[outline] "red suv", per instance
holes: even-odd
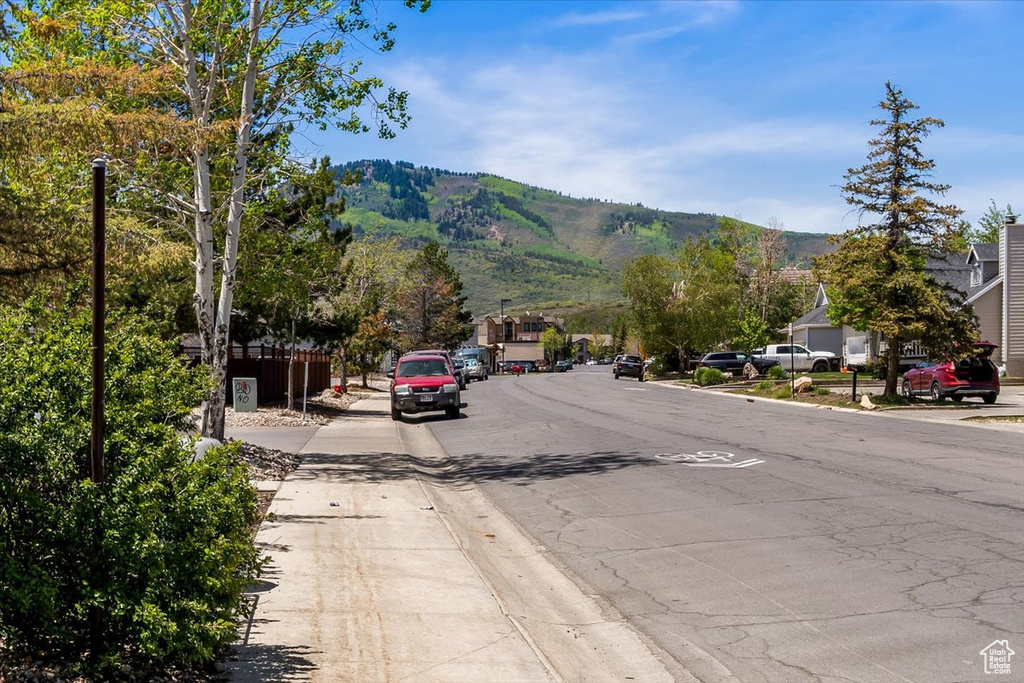
[[[461,401],[458,383],[452,372],[450,363],[443,356],[421,355],[400,357],[394,370],[387,374],[392,378],[390,389],[391,399],[391,416],[393,420],[400,420],[403,413],[415,413],[442,410],[451,418],[459,418]]]
[[[908,398],[915,395],[927,395],[936,401],[941,401],[948,397],[959,403],[966,396],[980,396],[986,404],[995,403],[999,390],[998,370],[991,358],[991,354],[997,346],[989,341],[974,343],[972,352],[938,361],[923,361],[905,373],[901,387],[901,393]]]

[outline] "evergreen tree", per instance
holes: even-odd
[[[437,244],[432,242],[424,246],[409,263],[405,285],[398,295],[401,321],[401,333],[404,344],[408,349],[423,348],[436,348],[453,349],[470,337],[467,331],[472,320],[471,313],[463,309],[467,298],[462,295],[462,282],[454,268],[448,262],[448,252]]]
[[[829,239],[840,244],[839,249],[816,260],[815,267],[819,279],[829,284],[829,320],[861,330],[870,329],[884,334],[887,341],[885,395],[895,396],[901,344],[917,338],[931,352],[941,352],[972,339],[977,324],[972,311],[964,305],[963,294],[930,276],[926,268],[929,259],[941,258],[951,241],[957,238],[961,210],[955,206],[939,204],[928,195],[943,196],[950,186],[930,181],[935,163],[921,154],[920,144],[933,128],[945,125],[939,118],[910,118],[917,106],[904,97],[902,91],[887,81],[885,98],[879,104],[886,117],[869,122],[881,130],[869,143],[868,164],[848,170],[842,190],[847,203],[855,207],[864,222],[843,234]]]

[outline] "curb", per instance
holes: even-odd
[[[718,395],[745,399],[749,402],[766,401],[778,405],[784,405],[805,408],[862,414],[871,414],[923,421],[921,418],[928,414],[945,413],[955,410],[964,412],[963,417],[948,420],[949,424],[958,424],[989,429],[1005,429],[1005,425],[1014,423],[987,423],[969,420],[964,418],[976,416],[981,408],[949,407],[930,406],[922,404],[917,406],[887,406],[877,405],[872,409],[854,408],[839,406],[818,405],[757,396],[747,396],[728,392],[729,389],[741,389],[750,386],[745,384],[727,384],[704,387],[695,385],[679,384],[680,380],[667,380],[663,381],[653,380],[653,384],[681,390],[700,391],[710,391]],[[912,415],[907,413],[918,413],[918,415]]]

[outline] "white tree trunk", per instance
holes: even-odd
[[[237,259],[239,233],[244,210],[243,191],[246,179],[248,152],[252,127],[252,119],[255,85],[258,63],[257,51],[262,10],[260,0],[251,0],[249,22],[249,47],[241,100],[238,128],[235,144],[235,161],[223,251],[220,294],[216,312],[216,323],[213,333],[213,353],[211,371],[215,383],[210,402],[211,422],[203,434],[220,440],[224,439],[224,417],[230,324]]]

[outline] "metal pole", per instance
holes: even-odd
[[[105,188],[106,160],[99,158],[92,162],[93,196],[92,325],[92,383],[90,448],[92,481],[99,486],[105,481],[104,458],[105,340]],[[91,656],[96,662],[103,648],[103,609],[95,604],[90,610]],[[98,534],[103,531],[97,526]]]
[[[791,382],[791,400],[795,400],[795,364],[793,344],[793,325],[791,321],[789,325],[789,338],[791,362],[790,372]]]
[[[93,482],[101,484],[104,480],[103,444],[104,440],[104,405],[105,341],[104,333],[105,321],[105,179],[106,163],[104,159],[95,159],[92,165],[93,173],[93,204],[92,319],[92,391],[91,414],[91,473]]]
[[[505,371],[505,342],[507,341],[505,337],[504,305],[511,302],[511,299],[502,298],[500,301],[500,322],[502,333],[502,364],[501,371],[503,375]]]

